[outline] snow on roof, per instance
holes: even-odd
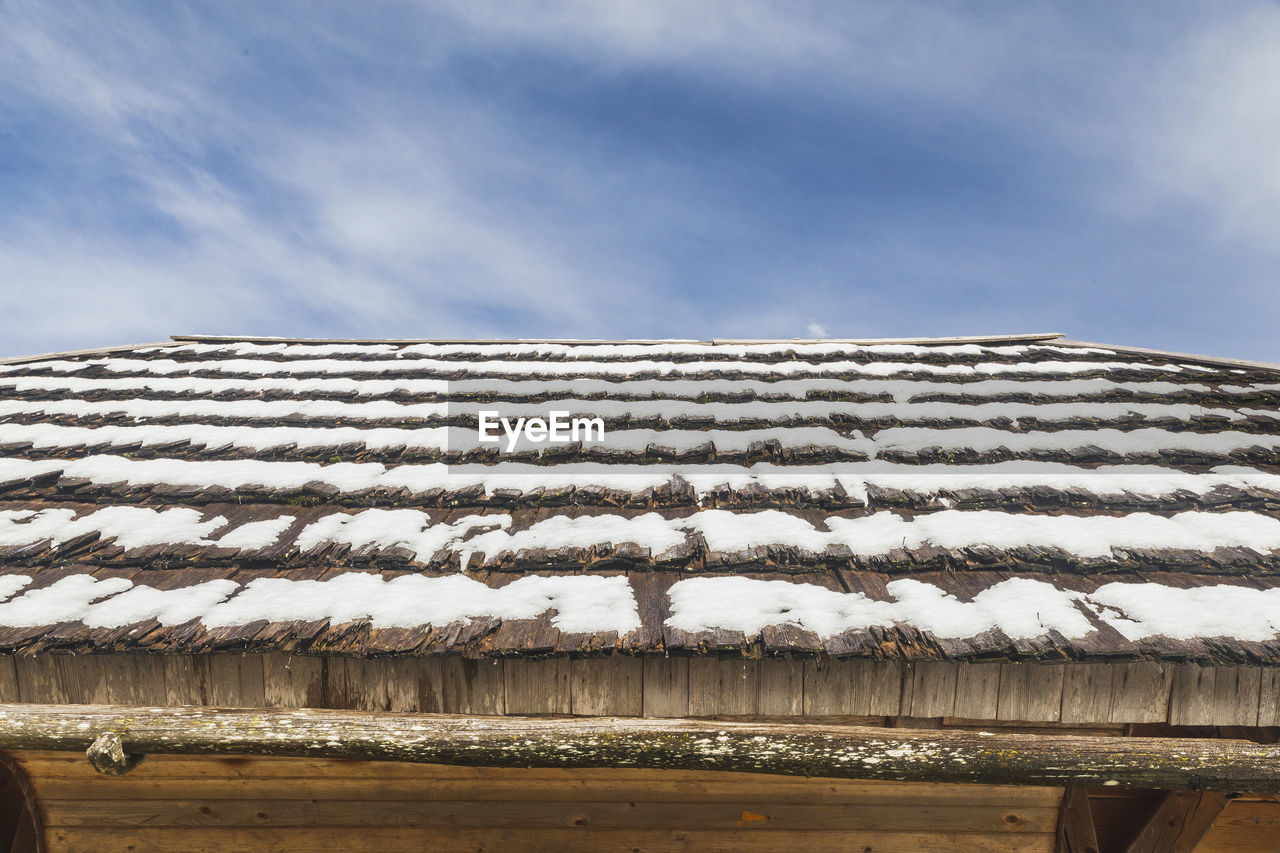
[[[1273,367],[1031,336],[930,341],[362,342],[208,338],[7,361],[0,366],[0,648],[306,649],[312,644],[378,651],[499,653],[729,649],[939,657],[1135,656],[1257,661],[1280,651],[1280,384]],[[512,419],[547,417],[553,411],[601,421],[605,440],[549,444],[525,434],[506,452],[476,441],[481,411]]]

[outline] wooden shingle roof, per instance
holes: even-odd
[[[1280,651],[1280,370],[1272,366],[1030,337],[906,342],[311,342],[212,338],[11,360],[0,366],[0,651],[109,649],[195,652],[247,648],[321,652],[513,654],[734,651],[926,659],[1152,658],[1274,663]],[[517,418],[562,411],[603,420],[607,437],[599,443],[518,446],[513,454],[475,443],[480,410]]]

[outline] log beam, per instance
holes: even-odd
[[[251,755],[317,757],[480,766],[589,768],[622,767],[740,771],[814,777],[996,784],[1135,787],[1240,792],[1280,792],[1280,747],[1230,740],[1103,737],[897,729],[821,724],[761,723],[639,718],[578,718],[476,717],[336,711],[82,705],[49,706],[0,704],[0,749],[84,750],[106,732],[118,735],[121,754]]]

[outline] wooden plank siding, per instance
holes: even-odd
[[[769,850],[982,851],[1053,851],[1063,794],[1062,788],[855,781],[696,771],[511,769],[292,758],[151,756],[128,775],[108,778],[95,773],[80,754],[19,750],[9,756],[24,773],[41,814],[45,851],[190,851],[376,849],[384,851],[435,850]],[[1198,853],[1280,849],[1280,801],[1273,795],[1247,795],[1231,800],[1194,850]],[[1161,792],[1091,789],[1089,797],[1103,850],[1124,849],[1167,795]]]
[[[43,815],[44,840],[48,851],[270,850],[527,850],[604,851],[842,849],[905,853],[912,851],[1052,851],[1061,788],[811,780],[755,774],[686,771],[501,769],[280,758],[150,757],[126,777],[99,777],[79,755],[32,751],[13,754],[30,778]]]
[[[995,663],[903,662],[828,658],[751,660],[738,657],[636,657],[626,656],[468,659],[456,657],[394,658],[269,654],[0,656],[0,701],[44,704],[93,703],[298,707],[470,714],[537,714],[682,717],[727,716],[898,717],[1113,726],[1135,723],[1264,727],[1280,725],[1280,680],[1275,669],[1260,667],[1209,667],[1196,664],[1116,663]]]

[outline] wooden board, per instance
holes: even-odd
[[[695,850],[710,853],[773,853],[780,849],[805,850],[873,850],[877,853],[1051,853],[1053,835],[990,835],[975,833],[916,833],[812,831],[727,830],[631,830],[555,829],[530,833],[527,829],[381,828],[336,829],[201,828],[182,831],[163,828],[112,829],[59,827],[46,831],[46,845],[62,853],[170,853],[177,848],[190,853],[242,853],[247,850],[295,851],[310,853],[319,850],[376,850],[380,853],[474,853],[481,850],[523,851],[554,850],[563,853],[651,853]]]
[[[799,663],[789,659],[765,659],[758,662],[759,687],[758,692],[758,713],[763,716],[793,716],[803,714],[803,668]]]
[[[1280,851],[1280,802],[1239,799],[1229,803],[1194,849],[1196,853],[1237,853],[1241,851]]]
[[[916,663],[913,668],[913,681],[909,708],[904,707],[903,712],[918,718],[947,717],[954,715],[956,702],[957,683],[961,665],[953,662],[941,662],[926,661]]]
[[[685,829],[732,830],[744,822],[759,824],[758,829],[878,830],[888,832],[914,832],[926,828],[969,833],[1050,833],[1056,828],[1057,808],[1007,808],[999,804],[936,805],[923,800],[899,803],[781,804],[771,802],[766,795],[729,803],[580,801],[547,803],[534,796],[520,800],[449,801],[381,798],[318,801],[315,797],[264,801],[235,799],[179,799],[81,800],[41,799],[45,827],[76,826],[119,827],[145,826],[312,827],[442,826],[463,828],[518,827],[534,830],[581,826],[616,829],[673,826]],[[756,816],[744,820],[744,810]]]
[[[680,770],[608,769],[500,768],[303,758],[151,756],[126,776],[108,777],[96,773],[81,755],[66,752],[18,751],[12,755],[39,784],[38,796],[61,799],[291,798],[302,784],[322,799],[356,799],[373,795],[386,799],[503,800],[525,799],[532,796],[549,801],[593,799],[618,800],[732,802],[742,797],[791,803],[889,802],[922,798],[937,804],[981,804],[995,801],[1021,807],[1056,808],[1062,789],[1054,787],[888,782],[833,779],[822,780],[762,774]]]
[[[1138,662],[1125,664],[1116,664],[1113,673],[1109,721],[1123,723],[1165,722],[1168,718],[1169,700],[1173,669],[1172,665],[1153,662]]]
[[[1104,663],[1078,663],[1064,667],[1060,719],[1062,723],[1082,723],[1110,720],[1112,694],[1113,665]]]
[[[689,657],[645,657],[643,663],[643,715],[649,717],[683,717],[689,715]]]
[[[992,720],[996,718],[998,707],[1001,663],[978,663],[961,666],[957,674],[954,716],[962,718]]]
[[[308,759],[151,757],[126,777],[100,777],[77,755],[27,751],[14,756],[30,776],[45,813],[45,842],[51,850],[133,851],[270,849],[280,851],[330,849],[431,850],[738,850],[747,851],[843,849],[886,851],[1050,851],[1062,792],[1060,788],[815,780],[742,773],[638,770],[543,770],[454,767]]]
[[[700,656],[691,658],[689,662],[689,715],[694,716],[731,715],[756,715],[758,706],[758,672],[757,661],[749,660],[720,659]]]
[[[538,660],[516,658],[501,661],[505,693],[505,712],[509,714],[572,714],[570,696],[570,661],[566,658],[553,658]]]
[[[579,659],[572,662],[572,679],[571,713],[576,715],[609,716],[641,716],[643,712],[644,661],[639,658],[616,655],[605,659]]]
[[[1000,720],[1059,721],[1065,665],[1059,664],[1024,663],[1001,664],[996,718]]]

